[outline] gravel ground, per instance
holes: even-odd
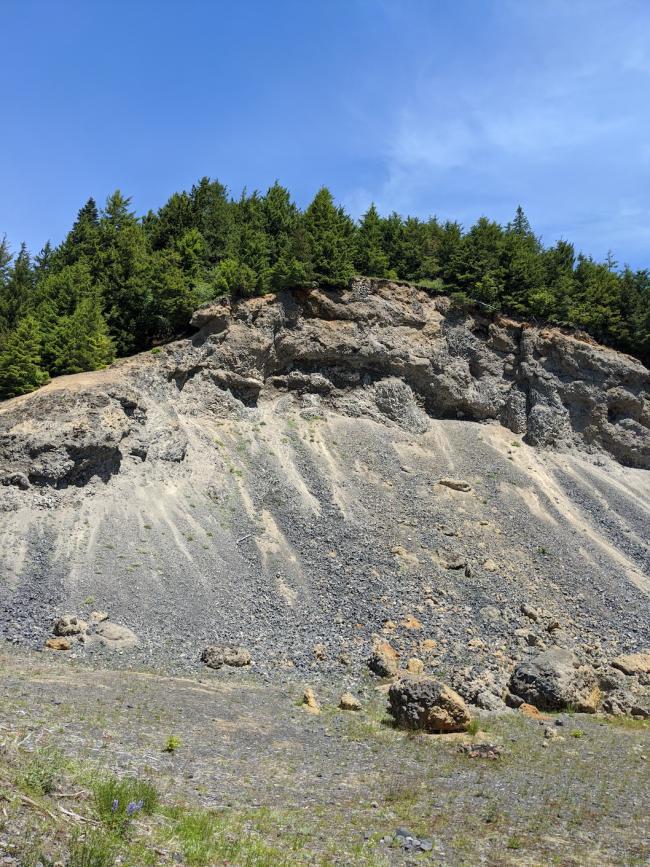
[[[278,678],[356,674],[369,653],[373,634],[384,634],[406,658],[422,655],[422,639],[435,639],[438,649],[426,663],[433,669],[465,679],[497,664],[505,666],[533,650],[516,630],[537,629],[539,642],[551,637],[519,611],[523,602],[544,610],[563,625],[556,640],[602,651],[605,657],[650,643],[648,513],[650,506],[650,482],[645,471],[624,468],[608,460],[539,451],[525,445],[498,424],[432,420],[429,432],[413,435],[396,426],[306,409],[300,399],[283,396],[246,411],[240,420],[201,418],[188,427],[191,448],[185,461],[161,475],[135,462],[110,480],[56,492],[56,509],[21,508],[4,514],[0,542],[4,563],[2,635],[20,646],[41,647],[56,615],[104,610],[139,635],[139,648],[118,654],[76,646],[73,655],[96,663],[171,671],[198,671],[201,648],[212,642],[242,644],[251,651],[258,676]],[[439,484],[442,477],[466,479],[473,489],[465,494]],[[314,645],[324,645],[323,659],[314,659]],[[417,619],[416,629],[407,625],[409,615]]]
[[[388,726],[384,718],[385,698],[367,678],[354,684],[364,709],[356,714],[337,711],[338,685],[322,683],[317,693],[324,712],[314,717],[298,706],[301,690],[261,684],[239,674],[225,678],[211,673],[201,679],[165,677],[136,672],[96,671],[59,657],[12,650],[0,655],[0,739],[6,756],[8,743],[19,743],[23,763],[32,752],[55,747],[97,777],[110,773],[134,775],[154,781],[165,803],[179,803],[250,819],[252,829],[263,810],[266,817],[264,835],[282,851],[295,850],[288,863],[392,865],[427,863],[443,865],[643,865],[650,856],[647,818],[650,807],[649,722],[618,724],[578,714],[551,716],[541,723],[516,713],[482,715],[480,730],[474,735],[408,736]],[[59,852],[64,838],[29,828],[24,814],[11,808],[0,830],[0,851],[13,852],[7,863],[28,864],[16,854],[31,848],[40,833],[41,851]],[[469,758],[458,750],[466,742],[499,745],[503,755],[497,760]],[[57,800],[57,791],[78,791],[79,784],[59,783],[47,804],[50,811],[60,804],[87,815],[83,792],[75,802]],[[432,846],[430,850],[411,854],[394,838],[401,827]],[[159,849],[152,863],[187,863],[173,845]],[[179,736],[181,744],[173,755],[161,751],[169,735]],[[549,740],[543,734],[550,725],[560,736]],[[274,864],[254,859],[235,863]]]

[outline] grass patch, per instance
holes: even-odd
[[[51,748],[46,748],[30,755],[22,764],[14,779],[17,787],[34,795],[42,796],[47,795],[54,791],[58,779],[65,765],[65,761],[62,755],[58,750]]]
[[[92,786],[94,795],[96,812],[103,823],[109,828],[121,834],[125,833],[130,823],[131,819],[140,814],[147,815],[154,813],[159,803],[159,796],[155,786],[147,781],[131,777],[126,777],[122,779],[111,778],[97,782]]]
[[[237,817],[230,818],[216,813],[198,810],[193,811],[173,810],[170,816],[169,841],[180,849],[187,865],[191,867],[204,867],[218,863],[253,865],[257,867],[280,867],[297,863],[294,858],[288,854],[286,844],[280,849],[264,841],[259,835],[254,823]]]
[[[88,834],[83,838],[77,837],[72,841],[66,867],[111,867],[115,862],[117,848],[112,837],[103,832],[96,831]]]
[[[163,751],[171,754],[175,753],[182,745],[182,741],[181,738],[175,735],[170,735],[166,740],[163,747]]]

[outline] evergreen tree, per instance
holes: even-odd
[[[0,398],[12,397],[30,392],[47,382],[48,376],[41,366],[41,335],[36,320],[29,315],[20,320],[15,329],[7,334],[0,342]]]
[[[327,286],[345,286],[354,274],[352,241],[354,229],[353,223],[343,210],[334,205],[332,194],[326,187],[322,187],[305,212],[304,219],[307,235],[309,240],[311,264],[316,280]]]
[[[354,264],[356,269],[360,274],[370,276],[383,277],[387,275],[389,263],[388,255],[383,249],[383,232],[382,221],[373,202],[362,218],[356,236],[354,256]]]
[[[262,294],[268,290],[271,276],[271,268],[270,264],[271,248],[270,239],[266,229],[265,210],[263,202],[257,191],[248,197],[244,190],[237,205],[236,214],[236,222],[239,230],[238,259],[245,266],[255,275],[252,292]]]
[[[194,248],[192,241],[196,240],[192,233],[198,230],[191,230],[182,237],[187,241],[182,251],[166,249],[156,251],[150,259],[148,274],[148,281],[152,294],[152,306],[150,332],[153,338],[167,338],[184,331],[187,327],[193,311],[203,300],[207,300],[214,292],[206,292],[199,276],[199,270],[192,258],[201,251],[201,244]]]
[[[3,329],[11,329],[15,328],[20,318],[27,310],[33,299],[34,285],[34,275],[29,254],[24,243],[23,243],[11,266],[6,269],[0,300],[0,323]]]
[[[53,337],[54,349],[51,372],[57,374],[77,373],[88,370],[94,370],[104,367],[114,359],[113,347],[102,312],[100,298],[96,290],[89,295],[81,298],[71,315],[62,316],[58,319]]]
[[[99,232],[99,214],[95,200],[91,197],[79,211],[76,219],[71,230],[64,241],[54,254],[55,265],[61,267],[74,264],[82,259],[86,260],[93,271],[99,266],[100,259],[99,252],[100,239]]]
[[[151,292],[147,282],[147,273],[149,262],[149,252],[144,230],[130,210],[130,199],[123,197],[119,190],[108,198],[99,223],[100,257],[97,281],[103,297],[108,325],[118,355],[124,355],[146,346],[151,334]]]
[[[496,308],[503,294],[504,278],[504,270],[502,265],[503,231],[499,225],[482,216],[462,239],[450,264],[453,288],[462,294]]]
[[[48,274],[53,264],[54,251],[49,240],[48,240],[40,252],[35,258],[34,263],[34,273],[36,282],[37,282]]]
[[[532,299],[538,299],[544,284],[544,266],[541,254],[542,248],[540,241],[533,233],[529,222],[521,206],[518,206],[514,219],[508,226],[503,239],[502,252],[502,263],[505,281],[503,303],[507,308],[519,312],[525,312],[531,309]]]
[[[254,294],[257,278],[252,269],[237,259],[228,258],[222,260],[212,273],[212,283],[215,295],[230,294],[236,296],[246,296]]]
[[[236,252],[235,213],[236,208],[229,199],[227,187],[204,176],[197,185],[193,186],[189,197],[192,214],[192,226],[199,230],[205,242],[206,264],[213,265]]]

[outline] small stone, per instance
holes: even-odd
[[[422,674],[424,670],[424,664],[422,660],[416,657],[410,657],[407,663],[407,670],[410,674],[417,675]]]
[[[439,480],[439,484],[449,488],[453,490],[466,493],[471,491],[472,489],[471,485],[466,481],[452,478],[444,478]]]
[[[92,611],[90,614],[90,620],[91,624],[98,624],[108,620],[109,614],[104,611]]]
[[[388,642],[384,641],[376,642],[373,652],[368,661],[368,666],[372,672],[381,677],[392,677],[396,675],[398,668],[398,662],[399,656],[397,652]]]
[[[71,643],[67,638],[63,637],[55,637],[53,638],[48,638],[45,643],[45,647],[50,650],[59,651],[67,651],[71,649]]]
[[[303,693],[302,707],[309,712],[315,714],[321,714],[321,708],[311,687],[307,687]]]
[[[360,711],[362,707],[361,703],[354,695],[349,692],[346,692],[341,695],[339,702],[339,708],[348,711]]]
[[[314,656],[317,660],[324,661],[327,657],[327,650],[324,644],[316,644],[313,648],[313,652]]]
[[[527,603],[522,603],[520,609],[523,614],[530,619],[536,622],[539,620],[539,612],[533,607]]]

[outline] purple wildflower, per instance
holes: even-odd
[[[117,811],[119,807],[119,803],[118,799],[114,799],[112,803],[112,807],[111,808],[112,812],[117,812]]]
[[[132,801],[127,805],[126,812],[128,816],[132,816],[135,813],[142,809],[143,805],[143,800],[139,800],[137,803]]]

